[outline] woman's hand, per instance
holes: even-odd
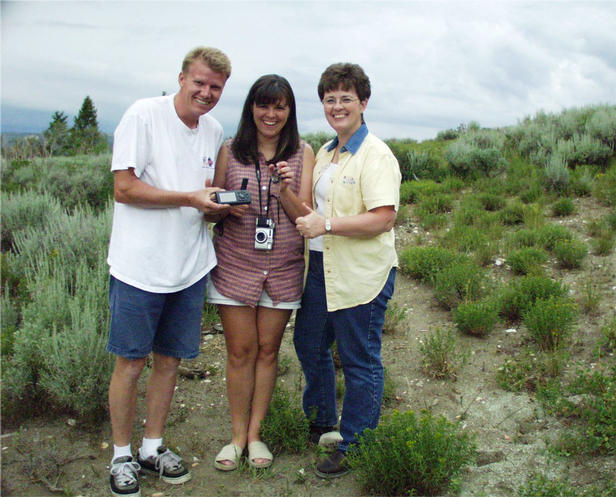
[[[270,173],[274,179],[274,177],[278,176],[280,183],[280,190],[281,192],[287,189],[290,184],[291,184],[294,177],[294,173],[291,168],[286,161],[281,161],[275,164],[269,164]]]
[[[321,216],[307,205],[304,202],[303,205],[307,214],[296,219],[296,229],[306,238],[311,239],[322,235],[326,232],[325,227],[325,218]]]

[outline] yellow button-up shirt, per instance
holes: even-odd
[[[324,209],[326,218],[357,215],[378,207],[391,205],[398,211],[401,176],[397,160],[387,145],[368,131],[364,123],[340,151],[338,165],[333,173],[326,195]],[[351,237],[323,234],[323,260],[328,312],[353,307],[370,302],[380,293],[392,268],[398,266],[394,229],[376,236],[364,237]],[[331,162],[337,142],[337,138],[322,147],[317,155],[313,178],[313,202],[314,206],[314,188],[324,170]]]

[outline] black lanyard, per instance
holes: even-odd
[[[262,206],[261,183],[261,175],[260,164],[258,160],[255,163],[255,171],[258,185],[259,207],[259,216],[262,216]],[[269,207],[271,192],[272,178],[270,176],[267,190],[266,214],[269,218]]]

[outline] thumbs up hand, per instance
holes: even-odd
[[[306,203],[303,203],[306,214],[296,219],[296,227],[301,234],[306,238],[311,239],[322,235],[326,232],[325,227],[325,218],[321,216],[315,211],[309,207]]]

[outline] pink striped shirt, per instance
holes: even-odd
[[[255,164],[244,164],[235,159],[230,149],[230,140],[223,145],[228,149],[229,163],[227,168],[224,188],[228,190],[240,189],[243,178],[248,178],[247,189],[251,192],[252,201],[248,209],[241,218],[227,216],[222,223],[222,235],[218,227],[214,231],[214,242],[218,264],[210,273],[214,286],[222,295],[255,307],[264,288],[274,303],[295,301],[301,299],[304,268],[304,241],[279,201],[279,183],[271,185],[269,208],[269,216],[276,222],[273,247],[270,251],[255,249],[255,221],[259,213],[259,195]],[[299,192],[305,142],[302,142],[296,153],[287,160],[294,173],[293,183],[288,187],[297,195]],[[261,191],[261,211],[265,214],[270,173],[264,158],[260,153]]]

